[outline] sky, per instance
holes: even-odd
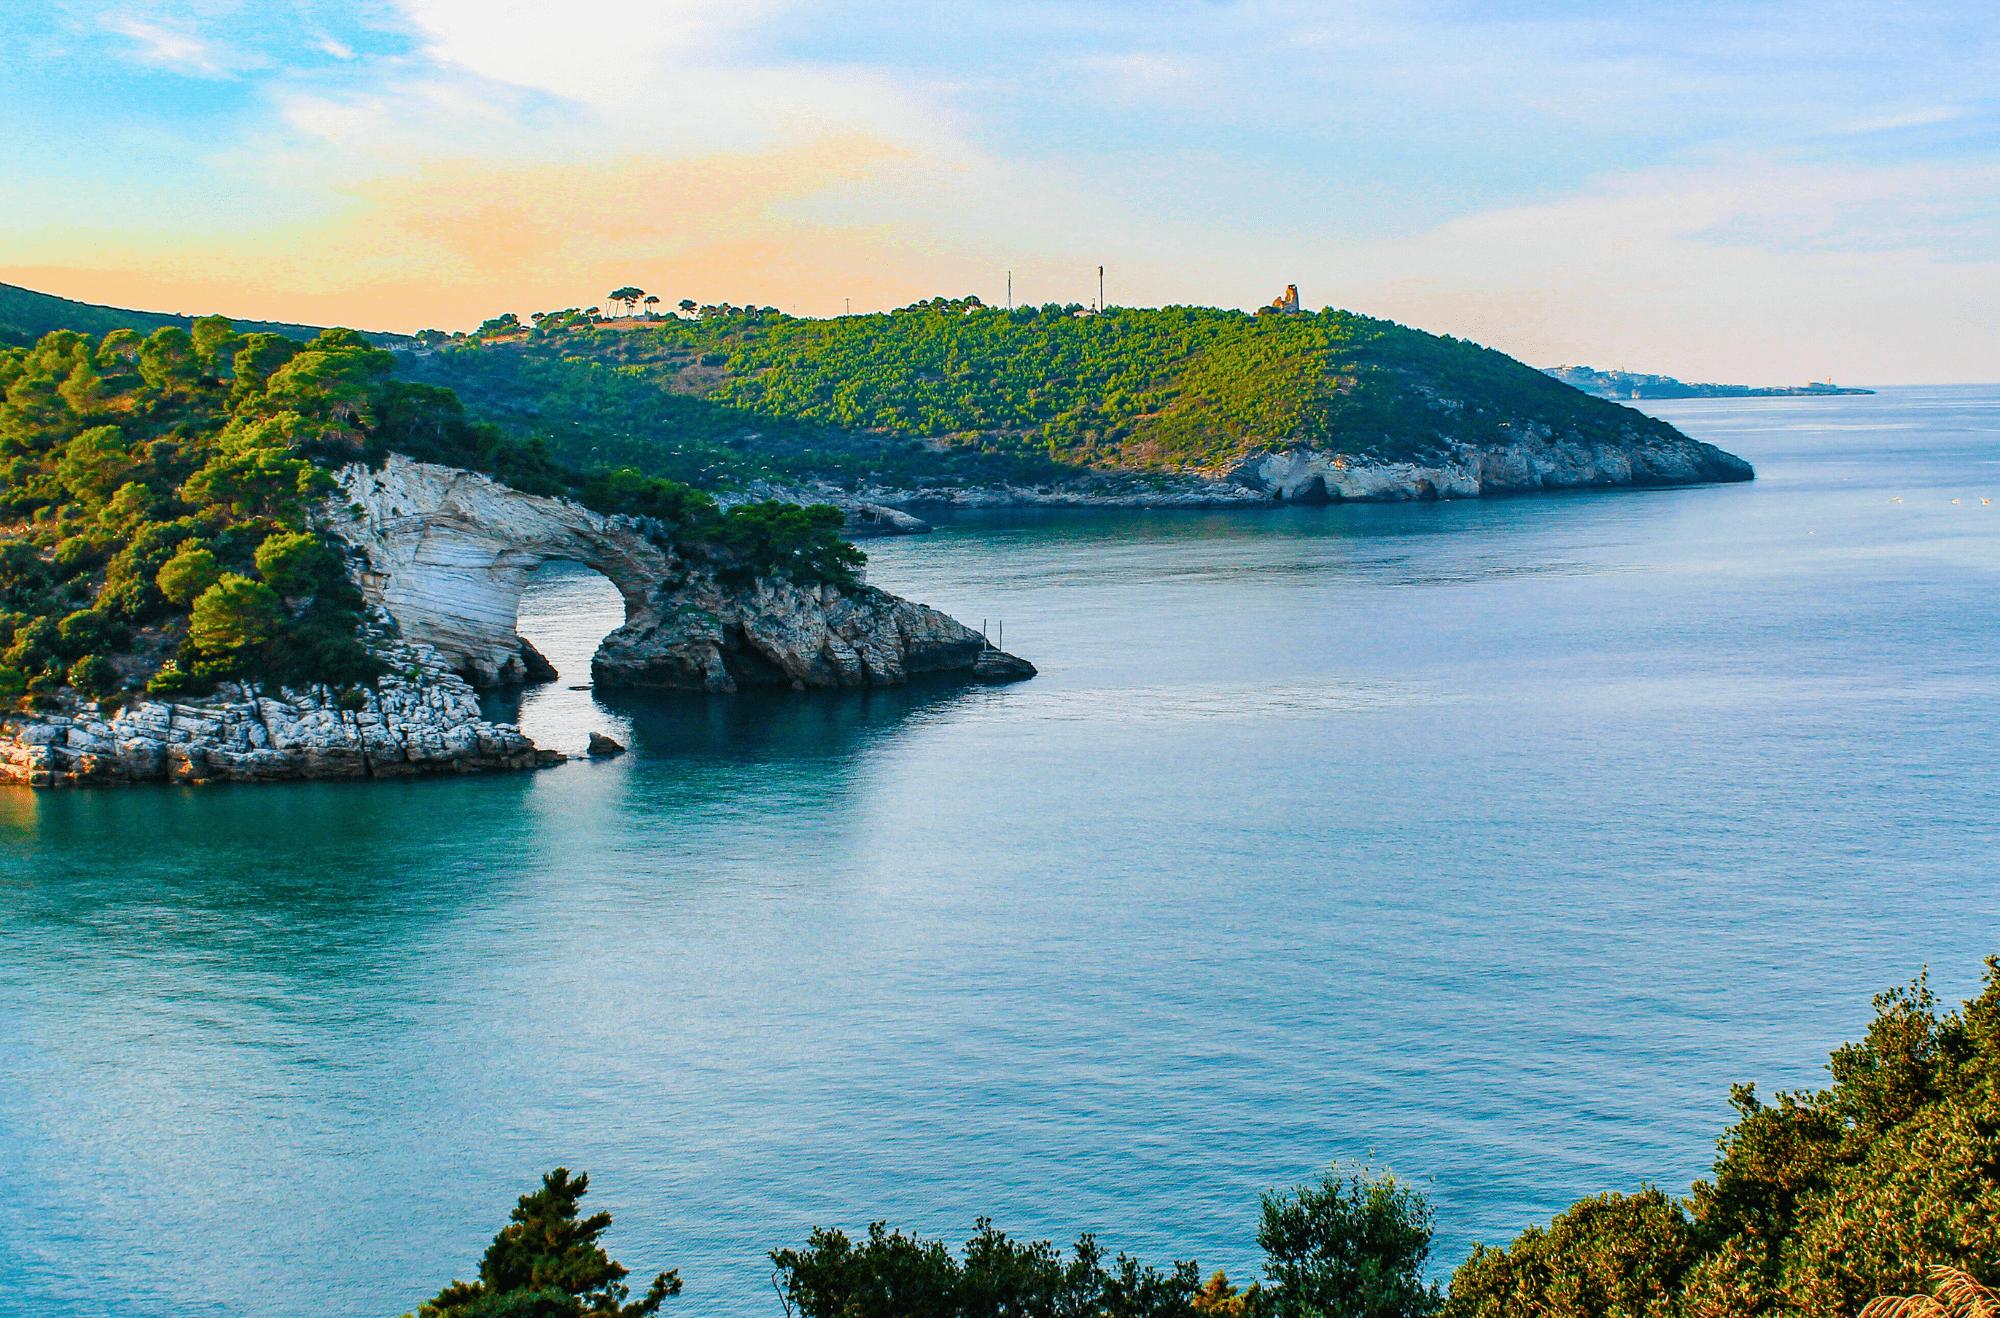
[[[1,5],[0,280],[115,306],[403,330],[468,327],[493,314],[598,304],[612,286],[817,315],[892,307],[942,293],[1019,301],[1089,301],[1102,263],[1112,303],[1256,306],[1296,282],[1308,307],[1337,306],[1487,343],[1536,364],[1575,363],[1749,383],[2000,380],[2000,5],[1946,3],[1231,0],[175,0],[9,0]]]

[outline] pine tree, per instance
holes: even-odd
[[[485,1252],[475,1283],[455,1281],[417,1310],[417,1318],[647,1318],[683,1288],[677,1270],[658,1273],[640,1300],[628,1302],[627,1269],[608,1256],[598,1239],[613,1220],[608,1212],[579,1217],[579,1203],[587,1191],[589,1176],[558,1167],[544,1176],[541,1189],[521,1197],[509,1220]]]

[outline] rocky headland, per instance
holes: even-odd
[[[1588,436],[1529,426],[1506,444],[1459,444],[1421,460],[1394,460],[1299,444],[1252,455],[1219,472],[1097,473],[1085,479],[1033,484],[753,483],[742,497],[831,503],[847,511],[850,529],[861,524],[874,534],[914,533],[930,529],[909,510],[931,508],[984,509],[1031,507],[1203,509],[1272,507],[1289,503],[1396,502],[1461,499],[1550,491],[1729,483],[1754,479],[1751,464],[1716,447],[1663,428],[1636,425],[1625,431]]]
[[[330,529],[351,547],[363,594],[395,621],[403,637],[431,646],[463,677],[480,686],[516,684],[552,674],[514,629],[519,603],[533,569],[552,561],[579,562],[604,574],[625,599],[626,623],[606,637],[593,660],[593,680],[606,687],[729,693],[748,687],[836,688],[896,685],[919,673],[954,673],[984,681],[1033,675],[1032,665],[989,648],[981,634],[939,611],[863,584],[850,587],[734,573],[725,565],[681,553],[645,518],[602,514],[567,499],[523,494],[482,475],[392,455],[378,469],[356,464],[343,469]]]
[[[1433,500],[1543,491],[1751,480],[1750,465],[1641,412],[1587,394],[1494,350],[1344,311],[1309,312],[1285,297],[1258,315],[1200,307],[1127,308],[1081,317],[1044,308],[994,309],[970,298],[931,300],[884,315],[805,320],[753,309],[709,307],[692,317],[601,324],[586,313],[562,313],[402,354],[414,377],[458,389],[473,414],[542,440],[564,460],[612,461],[724,491],[724,501],[778,498],[832,503],[847,512],[850,536],[923,530],[897,515],[931,508],[1050,507],[1250,508],[1296,502]]]
[[[727,694],[749,687],[842,688],[894,685],[929,672],[993,682],[1033,676],[1032,664],[990,648],[981,634],[938,611],[863,584],[848,587],[733,574],[727,564],[685,554],[649,519],[600,513],[564,497],[527,495],[480,474],[392,454],[377,466],[353,463],[336,471],[337,491],[319,518],[347,549],[351,573],[371,608],[371,644],[387,674],[366,686],[269,689],[231,681],[196,699],[135,698],[117,707],[82,700],[0,717],[0,781],[39,786],[157,781],[193,783],[379,777],[537,768],[564,758],[538,748],[515,726],[484,719],[477,689],[550,679],[556,673],[514,630],[520,598],[535,567],[556,560],[582,562],[609,577],[626,601],[626,623],[606,638],[592,664],[598,686]]]

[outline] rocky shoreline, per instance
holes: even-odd
[[[1095,473],[1079,482],[1052,485],[916,486],[756,483],[737,496],[741,499],[773,498],[834,504],[847,512],[850,526],[863,525],[873,534],[913,533],[930,529],[909,511],[928,508],[972,510],[1020,507],[1170,509],[1259,508],[1301,503],[1433,501],[1565,490],[1662,487],[1754,480],[1751,464],[1716,447],[1675,433],[1669,436],[1635,425],[1610,440],[1582,440],[1545,431],[1528,431],[1509,445],[1458,445],[1428,462],[1388,461],[1299,444],[1258,454],[1223,472],[1146,473]]]
[[[273,691],[228,682],[203,699],[170,701],[142,698],[111,711],[89,701],[61,710],[0,716],[0,783],[42,787],[93,784],[262,782],[295,779],[377,778],[538,768],[562,762],[562,754],[537,748],[516,726],[484,720],[476,692],[430,647],[392,642],[383,653],[397,671],[345,698],[331,687]]]

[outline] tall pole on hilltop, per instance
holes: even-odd
[[[1097,309],[1100,313],[1105,310],[1104,283],[1105,267],[1101,264],[1098,268],[1099,286],[1099,295],[1097,301]]]
[[[1012,286],[1012,271],[1008,270],[1006,276],[1007,307],[1010,312],[1014,309]]]

